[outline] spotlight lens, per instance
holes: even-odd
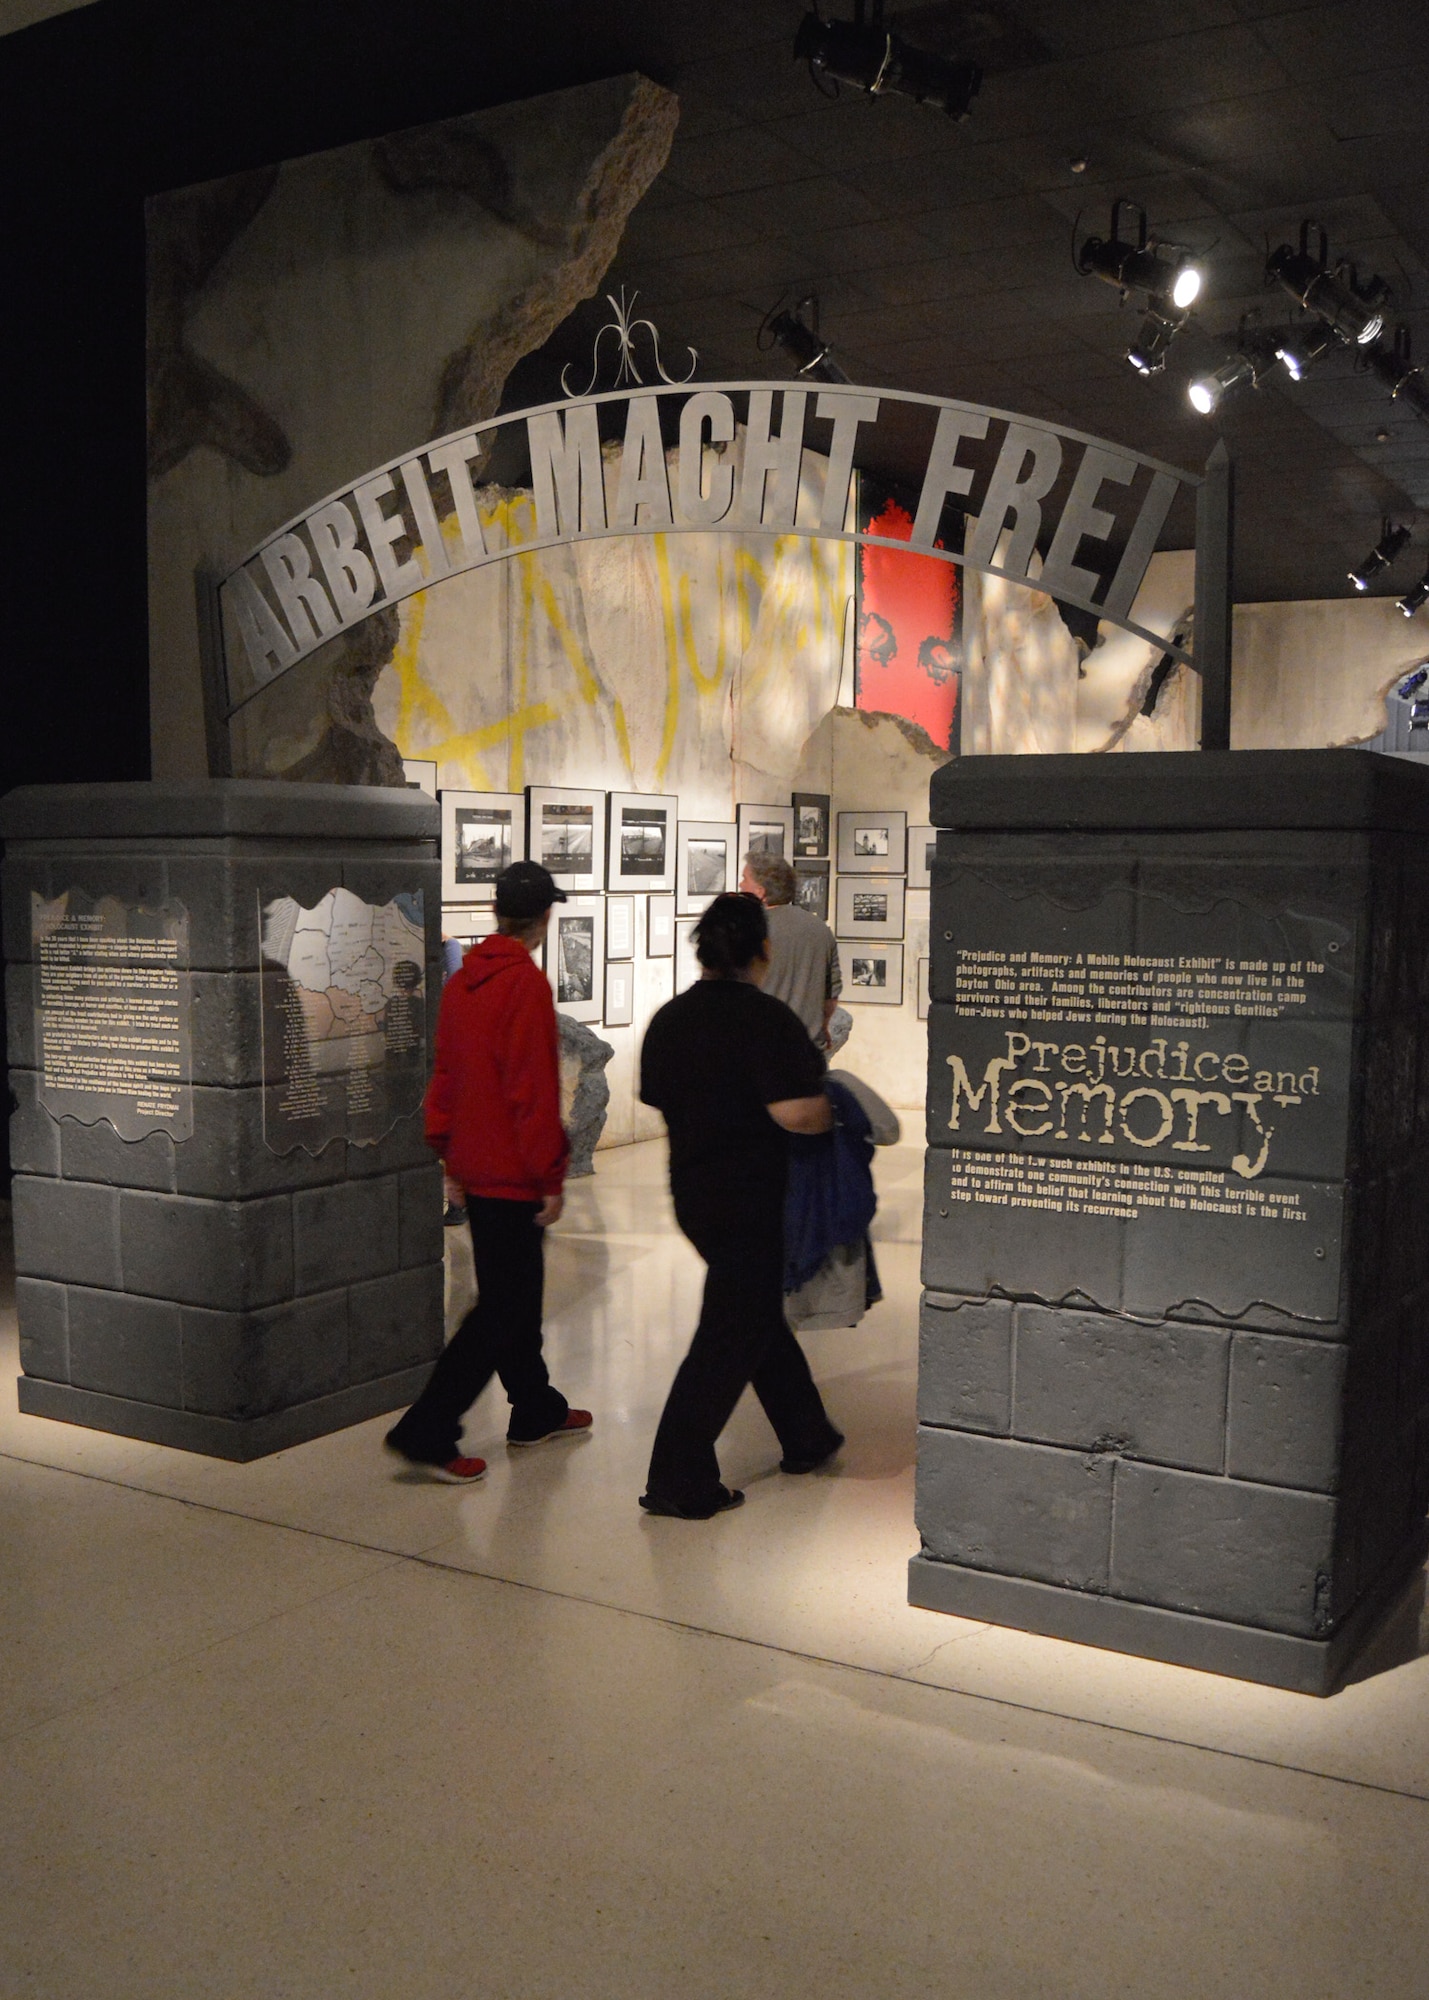
[[[1367,579],[1363,576],[1353,572],[1349,574],[1349,579],[1357,591],[1364,592],[1367,588]]]
[[[1278,348],[1277,357],[1282,363],[1291,379],[1298,382],[1302,379],[1304,371],[1302,360],[1293,350],[1286,348]]]
[[[1177,272],[1172,291],[1173,303],[1177,309],[1184,310],[1190,307],[1199,295],[1202,283],[1202,275],[1199,269],[1193,265],[1185,265]]]
[[[1382,313],[1376,313],[1371,315],[1357,336],[1357,344],[1367,346],[1378,338],[1382,331],[1384,322]]]
[[[1194,409],[1201,414],[1210,414],[1214,409],[1218,400],[1218,386],[1209,378],[1203,378],[1189,384],[1188,397]]]

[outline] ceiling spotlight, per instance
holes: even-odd
[[[1393,563],[1411,539],[1411,531],[1407,526],[1395,523],[1387,517],[1383,520],[1381,539],[1359,567],[1348,572],[1349,579],[1357,591],[1364,593],[1373,577]]]
[[[845,383],[850,379],[831,357],[831,345],[818,333],[818,298],[811,294],[798,302],[792,311],[769,311],[756,336],[756,343],[762,352],[777,346],[794,361],[798,375],[833,383]]]
[[[1267,278],[1280,284],[1297,302],[1327,323],[1344,339],[1362,347],[1376,340],[1384,327],[1384,313],[1380,302],[1388,290],[1378,278],[1361,288],[1340,275],[1343,265],[1333,272],[1328,268],[1328,240],[1322,226],[1308,222],[1302,224],[1299,251],[1283,244],[1269,256],[1266,268]],[[1311,229],[1318,231],[1318,255],[1312,253],[1308,244]]]
[[[1215,371],[1190,381],[1187,393],[1193,408],[1202,415],[1212,415],[1226,395],[1245,381],[1256,387],[1274,362],[1275,356],[1267,350],[1263,351],[1247,342]]]
[[[1109,238],[1088,237],[1075,256],[1078,270],[1119,288],[1124,296],[1131,291],[1145,292],[1152,307],[1164,318],[1186,313],[1199,295],[1203,280],[1202,270],[1183,247],[1149,242],[1146,213],[1138,204],[1119,199],[1112,207]],[[1128,241],[1121,236],[1120,219],[1123,208],[1139,217],[1136,242]]]
[[[1135,370],[1143,376],[1149,376],[1164,369],[1167,352],[1182,322],[1179,318],[1167,319],[1154,310],[1148,313],[1136,338],[1127,350],[1126,358]]]
[[[1305,322],[1296,326],[1283,329],[1275,337],[1275,355],[1293,381],[1300,382],[1314,362],[1337,346],[1339,338],[1333,329],[1322,322]]]
[[[1425,574],[1399,601],[1398,608],[1406,618],[1412,618],[1429,600],[1429,569]],[[1398,691],[1402,694],[1411,691],[1408,682]],[[1421,675],[1419,685],[1425,678]]]
[[[1413,364],[1410,355],[1410,335],[1408,327],[1401,325],[1396,328],[1391,343],[1377,342],[1368,350],[1365,358],[1368,369],[1388,387],[1394,400],[1401,399],[1421,417],[1429,420],[1429,388],[1420,369]]]
[[[816,10],[804,16],[794,43],[795,58],[807,61],[816,84],[824,76],[874,95],[890,92],[930,104],[957,120],[965,119],[982,82],[982,69],[972,61],[945,58],[913,47],[884,25],[884,0],[856,0],[853,21],[823,20]]]

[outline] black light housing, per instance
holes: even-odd
[[[1193,408],[1201,415],[1212,415],[1227,394],[1244,382],[1256,388],[1276,363],[1278,356],[1264,336],[1254,337],[1243,333],[1240,346],[1217,370],[1192,380],[1188,385],[1187,394]]]
[[[970,60],[948,59],[914,47],[884,25],[884,0],[856,0],[853,21],[823,20],[816,10],[804,16],[793,44],[796,59],[806,60],[816,81],[821,75],[876,96],[889,91],[935,107],[958,121],[967,117],[982,80],[981,67]]]
[[[1365,592],[1371,580],[1381,571],[1393,563],[1411,539],[1411,530],[1403,524],[1396,524],[1386,516],[1382,524],[1382,534],[1376,546],[1358,567],[1348,572],[1349,579],[1358,591]]]
[[[794,361],[798,375],[833,383],[846,383],[850,378],[831,357],[831,344],[818,333],[818,299],[812,294],[799,301],[792,311],[770,309],[756,336],[756,343],[763,352],[777,346]]]
[[[1412,618],[1429,600],[1429,568],[1424,575],[1399,601],[1398,608],[1406,618]],[[1413,687],[1423,684],[1426,676],[1422,670],[1417,681],[1413,677],[1398,690],[1402,695],[1413,691]]]
[[[1146,212],[1138,204],[1119,198],[1112,206],[1109,237],[1087,237],[1076,254],[1077,269],[1118,288],[1124,296],[1131,291],[1145,292],[1152,310],[1176,329],[1200,293],[1203,280],[1201,268],[1184,248],[1149,241]],[[1136,242],[1122,237],[1120,217],[1124,209],[1139,217]]]
[[[1302,223],[1299,251],[1284,243],[1271,254],[1266,265],[1267,280],[1276,282],[1306,310],[1313,312],[1345,340],[1363,348],[1377,339],[1384,326],[1384,314],[1381,302],[1387,289],[1378,278],[1363,288],[1339,274],[1344,266],[1332,272],[1328,266],[1328,240],[1322,226],[1308,222]],[[1318,233],[1318,254],[1310,250],[1310,231]]]
[[[1317,360],[1340,345],[1340,337],[1333,328],[1318,320],[1307,320],[1294,326],[1283,329],[1276,336],[1275,354],[1292,380],[1299,382]]]
[[[1402,400],[1422,418],[1429,420],[1429,384],[1425,383],[1421,369],[1413,364],[1410,355],[1410,334],[1407,326],[1399,325],[1390,343],[1377,342],[1368,351],[1365,358],[1370,371],[1388,388],[1393,399]]]
[[[1147,314],[1135,339],[1127,350],[1126,359],[1139,374],[1147,377],[1164,369],[1168,350],[1182,322],[1180,316],[1169,320],[1153,309]]]

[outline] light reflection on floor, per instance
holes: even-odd
[[[381,1421],[242,1468],[31,1419],[0,1408],[1,1660],[0,1992],[74,1996],[435,1994],[455,1985],[511,1996],[978,1995],[1419,1994],[1429,1926],[1429,1676],[1410,1609],[1371,1675],[1324,1703],[909,1609],[921,1160],[912,1145],[879,1156],[878,1254],[887,1298],[857,1331],[808,1335],[810,1357],[849,1446],[828,1474],[789,1480],[756,1404],[745,1399],[721,1447],[725,1476],[749,1492],[744,1510],[706,1525],[649,1520],[635,1507],[656,1416],[696,1312],[701,1267],[672,1228],[659,1144],[602,1153],[596,1178],[576,1185],[549,1249],[549,1349],[560,1386],[598,1413],[590,1439],[508,1455],[499,1394],[478,1405],[466,1441],[493,1464],[483,1486],[465,1492],[406,1480],[380,1454]],[[0,1306],[0,1374],[15,1373],[9,1297]],[[455,1259],[449,1283],[454,1312],[470,1279]]]

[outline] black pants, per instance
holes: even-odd
[[[544,1231],[536,1225],[537,1202],[468,1196],[467,1215],[472,1239],[478,1298],[438,1360],[423,1393],[391,1432],[394,1443],[414,1458],[441,1463],[458,1454],[463,1416],[496,1373],[512,1406],[508,1438],[540,1438],[563,1422],[569,1404],[551,1385],[542,1352],[543,1258]]]
[[[761,1205],[756,1213],[740,1215],[693,1211],[676,1197],[677,1221],[708,1266],[700,1319],[688,1354],[677,1372],[657,1431],[646,1483],[651,1496],[694,1510],[714,1505],[722,1489],[715,1445],[746,1385],[752,1385],[787,1457],[818,1457],[833,1447],[840,1436],[828,1419],[802,1349],[784,1317],[782,1204]]]

